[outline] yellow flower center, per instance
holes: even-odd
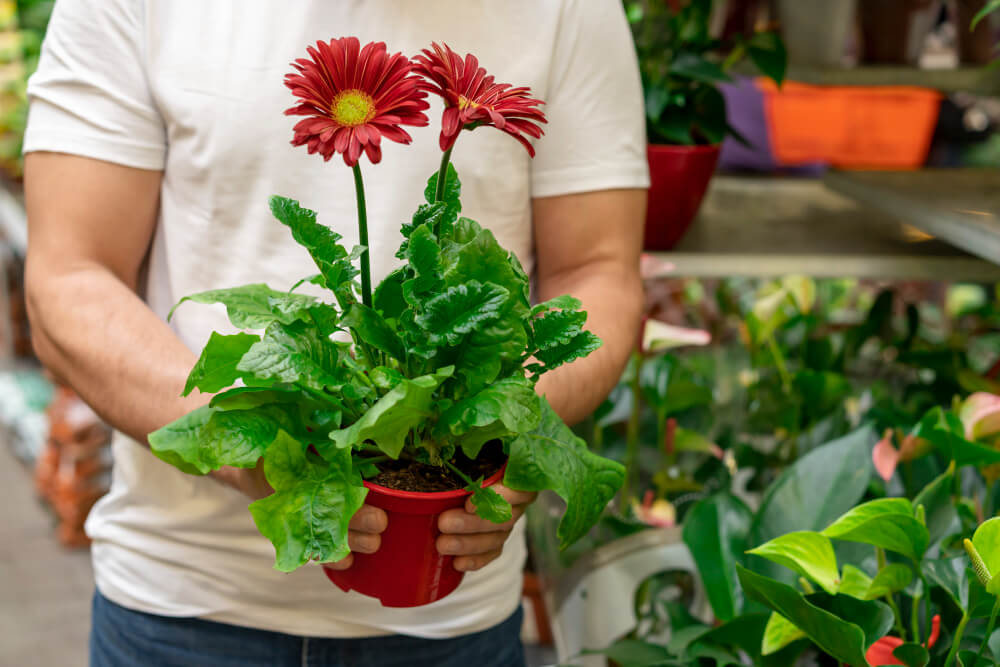
[[[458,106],[460,110],[464,110],[471,107],[476,108],[480,107],[481,105],[473,101],[468,99],[463,96],[459,96],[459,101]]]
[[[364,124],[375,115],[375,104],[371,97],[362,91],[354,89],[344,91],[338,94],[331,105],[331,117],[343,126],[353,127]]]

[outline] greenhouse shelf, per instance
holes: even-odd
[[[653,255],[676,266],[674,275],[694,277],[719,277],[732,276],[767,277],[798,273],[815,277],[843,277],[932,280],[979,281],[1000,281],[1000,267],[929,237],[888,214],[828,189],[821,180],[763,177],[716,176],[697,219],[675,250]]]
[[[965,66],[957,68],[925,69],[903,65],[866,65],[855,67],[818,67],[791,65],[785,79],[814,85],[835,86],[914,86],[934,89],[947,93],[964,91],[985,94],[994,94],[1000,91],[1000,72],[990,71],[981,66]]]
[[[994,264],[1000,264],[1000,171],[993,169],[929,169],[909,172],[830,172],[824,180],[828,187],[854,199],[863,205],[872,207],[906,222],[928,234]]]

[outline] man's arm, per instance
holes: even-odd
[[[540,302],[566,293],[579,298],[588,314],[587,328],[602,338],[603,346],[590,355],[543,376],[538,385],[539,392],[547,396],[554,409],[570,424],[581,421],[601,403],[617,382],[629,355],[638,339],[643,301],[643,291],[639,268],[647,191],[640,189],[621,189],[535,199],[534,217],[537,272],[536,292]]]
[[[546,395],[556,411],[570,424],[582,420],[603,400],[617,382],[630,352],[637,341],[643,300],[639,266],[646,201],[646,190],[629,189],[603,191],[535,199],[533,206],[537,270],[536,292],[541,301],[568,293],[580,299],[588,313],[588,328],[603,339],[602,347],[584,359],[571,363],[543,376],[538,385],[538,392]],[[511,529],[537,494],[514,491],[497,484],[493,488],[513,505],[513,518],[505,524],[497,525],[478,517],[470,500],[465,508],[446,511],[440,516],[437,547],[440,553],[457,555],[453,565],[461,571],[478,570],[499,557]]]

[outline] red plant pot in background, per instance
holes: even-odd
[[[463,507],[471,493],[463,490],[427,493],[396,490],[365,482],[369,491],[365,503],[386,510],[389,525],[381,537],[381,548],[374,554],[355,553],[353,565],[345,570],[324,569],[328,578],[345,592],[352,590],[379,599],[385,607],[416,607],[439,600],[454,591],[465,575],[453,568],[453,556],[439,554],[435,544],[440,532],[437,525],[439,515],[446,510]],[[502,469],[484,481],[484,486],[499,483],[506,468]]]
[[[648,250],[669,250],[679,241],[694,219],[700,207],[716,165],[720,150],[718,145],[698,146],[649,145],[648,151],[651,185],[648,197],[644,247]]]

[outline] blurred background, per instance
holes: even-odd
[[[576,430],[592,447],[627,464],[627,486],[590,537],[562,555],[554,549],[550,500],[543,498],[531,515],[532,558],[525,576],[525,639],[534,665],[549,664],[610,643],[644,623],[653,628],[672,607],[649,604],[656,596],[692,610],[705,603],[698,575],[679,533],[687,510],[720,486],[736,484],[751,507],[783,468],[822,443],[847,434],[865,420],[890,429],[959,394],[1000,389],[1000,133],[999,3],[986,0],[627,0],[623,5],[632,26],[644,84],[652,180],[643,265],[648,297],[646,334],[619,386],[602,408]],[[0,0],[0,489],[0,665],[84,665],[91,581],[83,521],[110,480],[109,429],[70,389],[45,373],[33,356],[23,294],[23,259],[27,240],[21,183],[20,144],[26,116],[25,84],[37,61],[52,1]],[[605,665],[604,656],[589,656],[576,664]]]

